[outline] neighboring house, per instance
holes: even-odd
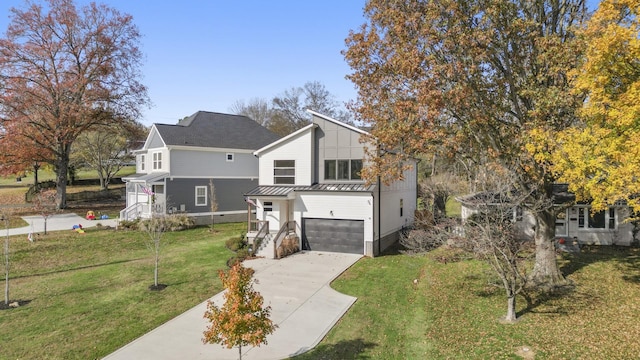
[[[136,174],[123,178],[126,182],[126,208],[121,211],[120,218],[127,220],[140,217],[147,218],[154,212],[163,214],[181,212],[194,216],[199,224],[211,222],[210,181],[213,181],[218,209],[214,214],[216,222],[245,221],[247,214],[247,207],[241,195],[258,185],[258,159],[253,155],[254,151],[280,138],[251,119],[243,116],[200,111],[180,121],[176,125],[160,124],[153,125],[142,149],[136,151]]]
[[[575,204],[575,196],[569,192],[567,184],[555,184],[553,190],[554,202],[560,209],[555,222],[555,238],[564,238],[568,240],[577,240],[579,244],[620,245],[630,246],[634,239],[634,224],[626,221],[630,214],[629,208],[623,205],[615,206],[603,211],[592,213],[590,204]],[[462,204],[461,215],[463,221],[479,211],[479,208],[488,204],[486,193],[478,193],[456,198]],[[513,213],[514,219],[517,223],[518,229],[525,237],[533,239],[535,228],[535,220],[532,214],[519,208],[514,208]]]
[[[313,116],[313,122],[307,126],[254,152],[259,159],[260,172],[259,186],[245,194],[249,207],[255,207],[256,217],[260,225],[268,224],[268,234],[260,254],[271,258],[282,237],[277,234],[286,233],[286,229],[293,231],[298,235],[302,250],[313,250],[362,254],[376,257],[390,245],[397,241],[399,231],[405,227],[412,225],[417,202],[417,173],[415,166],[404,173],[404,180],[394,182],[389,186],[382,184],[367,185],[359,174],[364,164],[364,146],[375,146],[360,142],[362,135],[369,135],[364,131],[313,111],[309,111]],[[255,237],[259,227],[254,227],[250,224],[249,238]]]

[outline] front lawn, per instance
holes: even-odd
[[[23,235],[11,238],[11,263],[10,298],[28,303],[16,309],[0,310],[0,359],[91,359],[103,357],[136,338],[212,296],[222,289],[216,271],[225,267],[226,260],[233,255],[224,245],[229,237],[240,235],[245,227],[245,223],[216,225],[217,232],[213,235],[204,227],[185,231],[164,234],[158,282],[169,285],[165,290],[156,292],[147,289],[153,282],[153,261],[151,252],[143,245],[146,233],[89,228],[84,235],[70,231],[50,233],[31,245]],[[3,281],[5,267],[0,265]],[[0,280],[0,286],[4,290],[5,282]]]
[[[624,359],[637,358],[640,351],[638,316],[640,312],[640,248],[595,247],[584,249],[582,254],[575,256],[563,255],[561,259],[562,270],[573,286],[566,289],[564,294],[535,298],[529,307],[523,298],[518,298],[519,323],[502,325],[499,320],[506,312],[506,300],[501,290],[487,284],[490,274],[486,265],[477,261],[451,258],[445,264],[446,252],[441,249],[425,256],[392,255],[359,261],[332,284],[337,291],[358,297],[357,302],[315,350],[295,359],[490,359],[520,358],[563,359],[571,358],[594,359]]]

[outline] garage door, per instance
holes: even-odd
[[[364,254],[364,221],[360,220],[347,220],[325,219],[305,218],[303,221],[303,249],[308,250],[360,254]]]

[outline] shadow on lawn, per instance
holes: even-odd
[[[363,355],[362,354],[365,350],[373,348],[377,346],[375,343],[367,342],[362,339],[357,339],[353,340],[347,340],[339,342],[335,344],[322,344],[315,347],[312,351],[293,357],[292,358],[296,360],[301,360],[324,359],[331,360],[336,359],[370,359],[371,357]]]
[[[560,269],[565,277],[577,272],[581,269],[597,262],[613,262],[616,267],[619,271],[620,276],[626,281],[636,283],[640,283],[640,248],[635,247],[594,245],[592,246],[583,246],[580,253],[572,255],[565,255],[565,263]]]
[[[13,279],[26,278],[42,276],[68,272],[79,270],[95,268],[112,265],[138,261],[146,259],[147,258],[140,258],[136,259],[121,260],[97,264],[87,265],[64,269],[45,272],[16,276],[10,278]]]

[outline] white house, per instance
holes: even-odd
[[[199,224],[211,220],[210,182],[213,182],[218,209],[214,214],[217,222],[243,221],[246,217],[247,207],[242,198],[242,194],[258,185],[258,161],[253,154],[254,151],[278,139],[277,135],[245,116],[200,111],[180,121],[176,125],[162,124],[153,124],[142,149],[136,151],[136,174],[123,178],[126,182],[126,208],[120,212],[120,218],[127,220],[139,217],[149,217],[152,212],[161,213],[183,212],[195,217]]]
[[[567,184],[554,184],[553,192],[554,202],[558,208],[558,213],[555,224],[555,235],[558,239],[563,238],[567,240],[577,240],[579,244],[616,245],[630,246],[634,240],[634,223],[626,221],[630,215],[630,211],[628,207],[622,204],[611,207],[604,211],[592,212],[589,203],[575,203],[575,196],[568,192]],[[461,216],[463,221],[478,211],[478,207],[487,205],[486,194],[478,193],[455,198],[461,203]],[[514,217],[521,232],[529,238],[533,238],[534,233],[535,221],[531,213],[514,208]]]
[[[415,166],[404,173],[404,180],[394,182],[388,186],[379,183],[367,185],[359,174],[364,165],[364,146],[374,146],[360,143],[364,131],[313,111],[308,111],[314,116],[311,124],[254,152],[259,160],[259,186],[245,193],[248,204],[255,204],[256,219],[268,225],[264,256],[273,256],[273,249],[287,230],[294,231],[299,236],[301,249],[352,253],[374,256],[378,255],[397,240],[399,231],[412,224],[417,202],[417,174]],[[260,228],[252,228],[248,237],[253,237]]]

